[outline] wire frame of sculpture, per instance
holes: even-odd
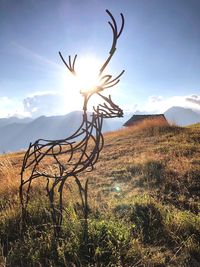
[[[31,186],[33,181],[41,177],[46,178],[46,191],[50,202],[52,219],[58,233],[62,224],[63,216],[63,192],[64,186],[69,177],[73,177],[78,187],[85,221],[87,226],[88,210],[88,179],[82,184],[79,178],[79,174],[85,171],[92,171],[96,162],[98,161],[100,151],[102,150],[104,143],[102,132],[103,119],[109,118],[122,117],[123,113],[122,109],[112,101],[111,96],[105,97],[101,92],[108,88],[115,86],[119,82],[120,78],[124,71],[115,77],[109,74],[103,75],[104,70],[110,61],[116,50],[117,41],[123,31],[124,23],[124,18],[121,13],[121,23],[119,31],[116,21],[110,12],[106,10],[111,20],[108,22],[112,30],[113,38],[111,48],[107,57],[99,72],[99,81],[97,86],[88,91],[81,91],[84,100],[83,105],[83,117],[79,128],[70,136],[66,138],[57,140],[51,140],[39,139],[33,143],[30,143],[29,147],[25,153],[22,165],[21,172],[20,197],[22,209],[22,222],[26,219],[29,200],[32,197],[31,192]],[[87,111],[88,102],[93,95],[98,95],[104,102],[104,104],[100,104],[93,108],[92,116]],[[70,55],[67,63],[61,53],[59,52],[60,57],[69,71],[76,76],[75,66],[77,55],[72,59]],[[58,207],[55,203],[55,193],[59,194],[59,202]],[[51,169],[46,167],[51,165]]]

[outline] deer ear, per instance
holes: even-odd
[[[103,76],[102,76],[100,80],[101,84],[107,83],[112,77],[112,75],[105,75]]]
[[[100,84],[97,88],[98,92],[102,91],[106,88],[104,88],[107,83],[112,79],[112,75],[106,75],[102,76],[100,80]]]

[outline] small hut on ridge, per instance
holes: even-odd
[[[144,115],[134,115],[122,126],[126,126],[127,127],[136,125],[146,120],[158,120],[163,124],[168,124],[168,122],[165,117],[164,114],[150,114],[146,115],[146,114]]]

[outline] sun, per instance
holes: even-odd
[[[100,83],[100,79],[99,72],[100,74],[101,63],[99,59],[93,56],[84,56],[86,57],[81,57],[76,60],[75,71],[76,75],[72,74],[68,69],[66,74],[66,69],[64,70],[60,76],[62,76],[61,80],[63,84],[68,85],[66,86],[72,90],[75,90],[79,92],[89,92],[94,90]]]
[[[97,57],[93,56],[85,56],[81,57],[76,59],[75,69],[76,75],[73,75],[68,69],[64,68],[58,73],[58,86],[60,94],[63,95],[63,98],[66,102],[66,106],[67,110],[71,110],[78,109],[82,106],[82,98],[80,98],[80,93],[88,92],[92,92],[100,83],[100,79],[99,74],[102,62]],[[98,100],[97,98],[93,97],[92,102],[91,100],[92,106],[96,104]]]
[[[94,90],[94,88],[98,86],[100,77],[99,78],[99,73],[101,66],[100,60],[95,57],[89,56],[85,57],[82,57],[78,59],[77,58],[76,73],[77,84],[79,87],[81,92],[89,92]]]

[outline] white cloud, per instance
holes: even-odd
[[[79,92],[77,92],[71,91],[71,92],[63,90],[59,90],[61,91],[58,93],[50,91],[48,92],[41,92],[41,91],[34,94],[32,94],[23,99],[24,112],[28,113],[33,117],[37,117],[43,115],[52,116],[50,115],[55,115],[66,114],[72,111],[82,109],[82,101],[83,101],[82,97]]]
[[[22,102],[14,98],[12,98],[12,99],[5,96],[0,98],[0,117],[4,117],[19,116],[29,116],[29,114],[26,114],[24,111],[23,107]]]
[[[78,91],[60,90],[59,92],[47,91],[40,91],[28,95],[23,99],[3,97],[0,97],[0,117],[9,117],[13,116],[22,117],[37,117],[43,115],[50,116],[55,115],[66,114],[72,111],[77,110],[82,110],[83,99]]]
[[[42,91],[29,95],[23,99],[19,100],[15,98],[9,98],[5,96],[0,98],[0,117],[8,117],[12,116],[25,117],[35,117],[43,115],[51,116],[52,115],[66,114],[71,111],[76,110],[82,110],[82,104],[83,99],[79,92],[71,90],[70,92],[66,90],[62,90],[58,93],[50,91],[46,92]],[[192,109],[196,111],[200,112],[200,95],[192,94],[193,95],[179,96],[166,97],[158,96],[150,96],[141,104],[135,104],[127,106],[126,104],[122,105],[125,113],[164,113],[168,109],[173,106],[178,106]],[[96,103],[100,103],[98,98]]]
[[[43,115],[56,115],[62,113],[63,109],[63,105],[64,105],[63,101],[63,97],[60,95],[52,93],[39,93],[41,94],[37,94],[30,96],[26,97],[23,101],[24,109],[24,111],[29,113],[32,117],[37,117]]]
[[[7,97],[0,97],[0,105],[3,106],[4,106],[10,103],[10,99]]]
[[[161,96],[157,96],[153,95],[155,96],[150,96],[148,99],[148,100],[150,103],[154,103],[158,102],[163,101],[163,97]]]
[[[130,113],[135,112],[138,108],[139,110],[139,106],[136,104],[125,105],[127,104],[119,106],[122,108],[125,113]]]
[[[197,108],[200,108],[200,95],[196,95],[194,94],[186,98],[186,102],[187,101],[193,104],[197,105]]]

